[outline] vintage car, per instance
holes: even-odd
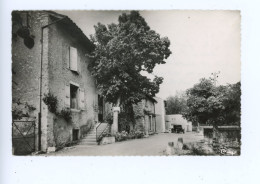
[[[185,131],[182,127],[182,125],[173,125],[173,128],[171,130],[172,133],[183,133],[184,135]]]

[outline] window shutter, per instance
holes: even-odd
[[[80,67],[81,63],[80,58],[79,56],[77,59],[77,71],[80,75],[81,71],[81,65]]]
[[[65,45],[65,57],[66,65],[67,69],[70,69],[70,47],[67,45]]]
[[[71,85],[67,84],[65,86],[65,106],[70,108],[70,86]]]
[[[78,61],[77,54],[78,56],[77,49],[73,47],[70,47],[70,69],[74,71],[79,71],[77,70],[78,68],[78,64],[77,59]]]
[[[80,109],[85,109],[85,94],[84,89],[79,89],[79,105]]]

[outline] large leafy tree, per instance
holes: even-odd
[[[187,95],[187,105],[188,107],[183,116],[188,120],[196,124],[198,123],[205,124],[213,125],[213,127],[216,131],[219,125],[240,124],[240,97],[241,93],[240,86],[240,82],[234,84],[230,84],[226,86],[216,86],[216,81],[214,80],[202,78],[198,84],[196,84],[191,88],[186,91]]]
[[[150,28],[143,17],[137,11],[133,11],[128,14],[124,13],[118,17],[118,24],[112,23],[106,26],[100,23],[95,26],[95,34],[91,35],[91,39],[95,45],[95,50],[91,53],[92,61],[88,67],[97,81],[97,86],[100,92],[105,98],[105,100],[117,106],[120,105],[130,104],[139,102],[145,95],[154,96],[159,90],[159,86],[163,81],[163,77],[156,77],[152,80],[145,76],[141,75],[141,71],[152,73],[156,64],[164,64],[166,59],[170,56],[171,52],[169,49],[170,43],[169,39],[166,37],[161,38],[159,34],[152,30]]]
[[[167,107],[166,108],[166,113],[167,115],[172,114],[180,114],[184,113],[187,108],[187,102],[186,95],[184,94],[177,94],[174,96],[169,96],[166,100]]]

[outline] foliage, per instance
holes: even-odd
[[[115,135],[115,137],[116,141],[121,142],[119,141],[124,141],[130,139],[136,139],[136,138],[138,139],[143,138],[145,134],[143,133],[145,132],[131,130],[129,133],[127,131],[117,132]]]
[[[116,133],[115,136],[115,140],[119,142],[122,141],[127,140],[128,136],[128,133],[125,131],[120,132],[122,133],[118,132]]]
[[[121,112],[118,116],[118,120],[119,124],[118,125],[119,131],[125,131],[129,132],[130,130],[130,124],[134,125],[135,123],[133,107],[132,105],[126,105],[121,107]]]
[[[108,113],[105,118],[105,122],[111,125],[113,122],[113,114],[112,113]]]
[[[46,94],[44,94],[43,101],[48,107],[48,110],[53,113],[56,113],[57,111],[58,100],[56,96],[55,96],[49,92]]]
[[[187,108],[187,100],[184,95],[177,95],[173,96],[169,96],[166,101],[167,106],[166,107],[166,113],[167,115],[172,114],[182,114]]]
[[[224,116],[225,121],[228,122],[232,122],[235,124],[240,125],[241,109],[241,84],[239,81],[238,83],[231,85],[230,83],[227,87],[227,92],[226,94],[227,98],[223,101],[225,107]]]
[[[72,118],[71,114],[71,110],[68,108],[63,108],[60,113],[59,115],[65,119],[66,121],[70,121]]]
[[[195,124],[200,123],[213,125],[214,129],[215,128],[220,125],[240,124],[240,94],[241,96],[240,87],[240,81],[236,84],[224,86],[216,86],[216,81],[209,79],[202,78],[198,84],[196,84],[191,88],[186,91],[187,95],[187,106],[188,106],[187,110],[183,113],[183,117],[190,121],[191,121]]]
[[[120,15],[117,24],[113,23],[106,26],[100,23],[95,26],[95,34],[90,36],[95,45],[95,50],[91,53],[92,61],[89,66],[92,75],[96,78],[99,90],[107,102],[114,104],[126,104],[137,103],[147,95],[154,96],[159,90],[159,85],[163,82],[163,78],[155,76],[152,82],[148,77],[141,75],[141,71],[152,73],[156,64],[164,64],[166,59],[170,56],[171,52],[169,49],[170,43],[169,39],[167,37],[161,38],[159,34],[149,28],[145,20],[137,11],[133,11],[129,14],[124,14]]]
[[[24,117],[28,117],[26,118],[30,117],[32,112],[36,110],[36,108],[32,105],[31,105],[26,102],[24,103],[19,100],[21,99],[14,99],[13,102],[12,112],[12,116],[13,120],[19,120],[23,118]]]
[[[53,95],[53,94],[49,92],[50,93],[44,94],[43,101],[48,107],[48,110],[53,113],[57,115],[57,116],[61,116],[64,120],[69,121],[72,119],[72,114],[70,108],[64,108],[59,112],[57,111],[58,105],[58,101],[57,97]]]
[[[139,138],[137,139],[142,138],[143,138],[145,134],[144,132],[139,131],[135,131],[134,133],[136,138]]]

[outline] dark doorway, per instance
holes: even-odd
[[[73,129],[72,133],[73,135],[73,141],[75,141],[79,139],[79,129]]]
[[[103,96],[99,95],[98,96],[98,120],[101,122],[103,122],[104,118],[104,111],[103,113],[104,109],[104,101]]]

